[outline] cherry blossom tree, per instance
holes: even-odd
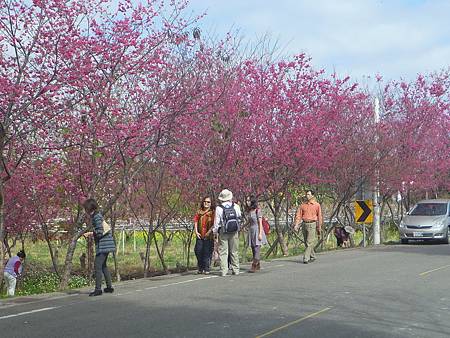
[[[223,187],[231,189],[238,200],[249,194],[256,194],[268,205],[273,215],[277,239],[274,245],[287,255],[290,230],[281,223],[284,206],[289,213],[292,192],[304,187],[316,187],[334,202],[329,218],[339,217],[362,184],[375,185],[374,170],[378,169],[381,189],[385,196],[402,190],[403,182],[413,182],[417,191],[449,190],[449,70],[405,82],[391,82],[382,91],[383,113],[378,124],[373,121],[373,96],[348,79],[313,69],[309,58],[303,55],[284,60],[241,55],[231,33],[219,42],[208,41],[195,26],[200,17],[186,17],[187,1],[119,1],[113,5],[107,0],[37,1],[29,2],[9,0],[0,3],[0,242],[4,243],[7,237],[38,229],[44,234],[55,269],[61,276],[61,288],[66,288],[72,269],[72,260],[78,240],[86,230],[86,219],[80,203],[88,196],[100,201],[106,216],[114,220],[119,215],[146,219],[147,244],[144,271],[148,271],[150,246],[155,224],[162,229],[170,218],[186,218],[202,195],[216,196]],[[53,219],[65,219],[67,231],[65,261],[62,271],[57,265],[49,227]],[[0,244],[0,271],[3,266],[4,246]],[[157,249],[164,267],[162,247]]]
[[[57,1],[40,2],[42,1],[27,2],[11,0],[1,2],[0,7],[0,108],[0,243],[5,239],[4,207],[6,198],[5,186],[20,168],[26,158],[38,156],[47,142],[51,142],[46,135],[54,122],[63,116],[67,105],[72,104],[75,98],[70,95],[68,83],[84,71],[75,65],[80,55],[80,51],[77,47],[80,41],[79,34],[80,15],[72,13],[84,13],[89,7],[89,2],[75,1],[68,3]],[[3,270],[4,246],[0,244],[0,269]],[[0,280],[4,275],[0,272]]]
[[[426,76],[420,74],[416,80],[409,83],[403,82],[394,82],[385,87],[383,98],[385,112],[380,127],[381,132],[380,145],[381,150],[387,153],[380,163],[382,188],[385,193],[392,194],[403,190],[404,182],[414,182],[412,189],[423,191],[445,191],[449,189],[448,175],[450,168],[450,156],[449,151],[450,141],[448,132],[450,124],[450,82],[448,70]]]

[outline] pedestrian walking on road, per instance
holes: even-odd
[[[21,277],[23,270],[23,263],[26,257],[26,253],[22,250],[17,253],[17,255],[12,257],[8,260],[4,269],[4,278],[6,286],[7,292],[7,296],[14,296],[17,282],[17,278]]]
[[[251,268],[249,272],[253,273],[260,270],[260,252],[261,246],[267,244],[267,239],[263,228],[262,219],[263,218],[262,213],[258,206],[256,197],[252,195],[252,196],[246,198],[245,208],[248,218],[249,223],[248,236],[248,242],[251,247],[252,251],[252,264]]]
[[[301,222],[302,223],[305,245],[305,250],[302,263],[307,264],[316,260],[316,255],[314,249],[317,240],[316,233],[320,236],[323,222],[320,204],[316,201],[313,190],[306,190],[306,199],[307,201],[301,204],[296,213],[294,230],[298,231]]]
[[[104,221],[102,213],[98,210],[99,207],[95,199],[88,199],[82,204],[86,212],[90,217],[90,225],[93,229],[93,231],[84,234],[85,237],[92,236],[94,237],[96,253],[94,264],[95,270],[95,290],[88,295],[91,296],[97,296],[102,295],[102,280],[104,275],[106,287],[103,291],[106,293],[113,293],[114,291],[112,284],[111,275],[107,266],[108,253],[115,252],[116,248],[109,225]]]
[[[219,244],[219,251],[221,270],[222,276],[226,276],[228,271],[228,255],[230,252],[232,275],[239,275],[239,255],[238,251],[239,247],[239,234],[240,226],[241,210],[238,204],[233,203],[233,195],[231,191],[227,189],[221,191],[218,197],[221,204],[216,207],[214,220],[213,233],[216,239],[218,238]]]
[[[202,201],[199,209],[194,217],[194,230],[196,237],[196,242],[194,250],[197,258],[198,266],[198,273],[209,274],[214,244],[212,229],[214,222],[214,209],[212,206],[212,199],[209,197],[205,197]]]

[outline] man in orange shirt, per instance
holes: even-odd
[[[316,254],[315,256],[314,246],[317,240],[316,233],[320,236],[321,232],[322,224],[322,214],[320,204],[315,200],[314,194],[312,190],[306,190],[306,197],[307,201],[301,204],[299,208],[297,209],[294,226],[294,230],[298,231],[301,222],[302,224],[305,242],[305,250],[303,259],[303,263],[307,264],[316,260]]]

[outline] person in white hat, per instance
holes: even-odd
[[[239,256],[238,252],[239,246],[239,235],[241,212],[239,205],[232,203],[233,195],[231,191],[227,189],[221,191],[218,197],[221,204],[216,207],[213,229],[213,233],[216,239],[218,238],[219,244],[219,251],[221,271],[222,276],[226,276],[228,269],[228,255],[230,252],[232,274],[239,275]]]

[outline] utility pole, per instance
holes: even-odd
[[[380,231],[381,217],[380,197],[379,184],[379,164],[378,139],[378,125],[380,121],[380,105],[379,98],[375,96],[374,109],[374,113],[375,141],[376,145],[375,156],[374,185],[373,190],[373,229],[374,245],[379,245],[381,241]]]

